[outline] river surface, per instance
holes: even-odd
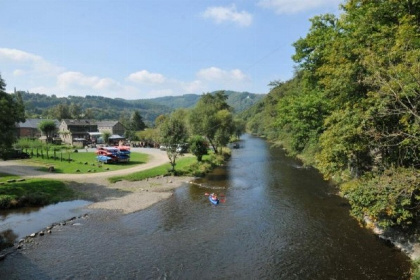
[[[349,207],[345,200],[335,195],[336,190],[324,180],[316,170],[302,168],[299,162],[285,156],[281,148],[272,148],[263,140],[245,135],[241,142],[241,147],[232,151],[232,158],[226,166],[215,170],[205,178],[195,181],[199,184],[188,184],[176,190],[172,197],[145,210],[126,215],[108,211],[90,212],[88,219],[79,219],[76,224],[63,227],[47,236],[38,237],[33,245],[10,255],[0,263],[0,279],[323,279],[409,279],[410,261],[403,253],[382,241],[369,231],[362,228],[349,215]],[[205,193],[216,192],[221,195],[221,203],[216,206],[211,204]]]

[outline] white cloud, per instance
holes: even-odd
[[[94,76],[87,76],[79,72],[74,72],[68,71],[70,72],[65,72],[57,76],[57,85],[61,90],[65,90],[70,91],[76,89],[84,89],[88,90],[91,89],[95,90],[106,91],[121,90],[121,85],[117,82],[112,79],[108,78],[101,78]]]
[[[201,15],[205,18],[213,19],[216,23],[220,23],[228,21],[233,22],[241,26],[248,26],[252,24],[253,18],[251,14],[245,11],[238,12],[235,5],[231,5],[230,7],[211,7],[207,8],[205,12]]]
[[[26,69],[18,69],[18,74],[29,74],[34,73],[38,75],[55,75],[65,70],[61,67],[56,66],[43,59],[41,56],[35,55],[21,50],[5,48],[0,48],[0,62],[7,64],[13,63],[14,65],[18,65]]]
[[[131,74],[127,77],[127,80],[138,83],[158,84],[163,83],[164,83],[166,79],[163,75],[156,73],[151,73],[146,70],[142,70]]]
[[[209,67],[211,68],[202,69],[197,73],[197,77],[200,79],[208,81],[242,81],[246,80],[246,75],[242,73],[239,69],[235,69],[230,71],[223,70],[219,68],[215,67]]]
[[[264,8],[272,9],[278,14],[292,14],[317,8],[324,7],[329,7],[338,8],[339,4],[343,2],[343,0],[261,0],[256,4]]]
[[[205,90],[205,86],[203,85],[202,81],[198,80],[194,80],[194,81],[187,83],[182,83],[181,88],[187,93],[194,93],[198,94],[202,92]]]
[[[0,57],[5,58],[16,61],[22,61],[20,62],[27,61],[41,61],[43,60],[42,57],[16,49],[0,48]]]
[[[117,97],[128,99],[143,99],[173,95],[180,95],[188,93],[194,93],[198,94],[222,89],[237,90],[246,90],[250,80],[240,69],[226,70],[215,67],[211,67],[199,70],[191,80],[179,80],[174,77],[166,77],[162,74],[150,72],[146,70],[137,71],[129,75],[123,80],[114,79],[114,77],[102,77],[98,75],[88,75],[80,71],[67,71],[62,67],[52,64],[40,56],[19,50],[13,49],[0,48],[0,62],[2,74],[6,81],[10,81],[10,90],[14,87],[20,90],[27,90],[34,93],[62,96],[74,95],[75,96],[96,95],[113,98]]]

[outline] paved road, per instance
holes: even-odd
[[[104,179],[113,176],[124,175],[152,168],[169,162],[166,152],[158,149],[146,148],[132,148],[131,151],[144,153],[149,155],[149,160],[147,163],[138,165],[130,168],[119,170],[106,172],[82,174],[69,174],[47,173],[36,170],[36,166],[26,164],[23,160],[18,160],[0,161],[0,172],[5,173],[22,176],[24,178],[42,178],[55,179],[80,182],[91,182],[95,180]],[[82,152],[85,150],[78,150]]]

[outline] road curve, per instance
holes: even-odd
[[[25,164],[25,161],[18,160],[0,161],[0,172],[10,174],[21,176],[24,178],[42,178],[81,182],[86,182],[103,179],[114,176],[123,175],[145,170],[162,165],[169,162],[166,152],[158,149],[146,148],[132,148],[131,151],[144,153],[149,155],[149,159],[147,163],[138,165],[130,168],[119,170],[105,172],[81,174],[70,174],[48,173],[36,170],[36,166]]]

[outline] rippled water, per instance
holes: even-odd
[[[37,244],[9,256],[0,264],[0,279],[62,279],[408,279],[409,261],[405,255],[384,243],[369,231],[362,229],[349,215],[346,201],[334,195],[334,188],[326,183],[315,170],[301,168],[298,162],[285,156],[281,149],[270,148],[262,139],[245,136],[240,149],[234,150],[232,159],[226,167],[217,169],[204,179],[198,180],[198,185],[187,185],[178,189],[171,198],[145,210],[127,215],[110,212],[94,212],[86,220],[77,220],[77,225],[63,227],[47,236],[37,238]],[[205,196],[205,192],[216,192],[225,196],[224,202],[216,206],[212,205]]]

